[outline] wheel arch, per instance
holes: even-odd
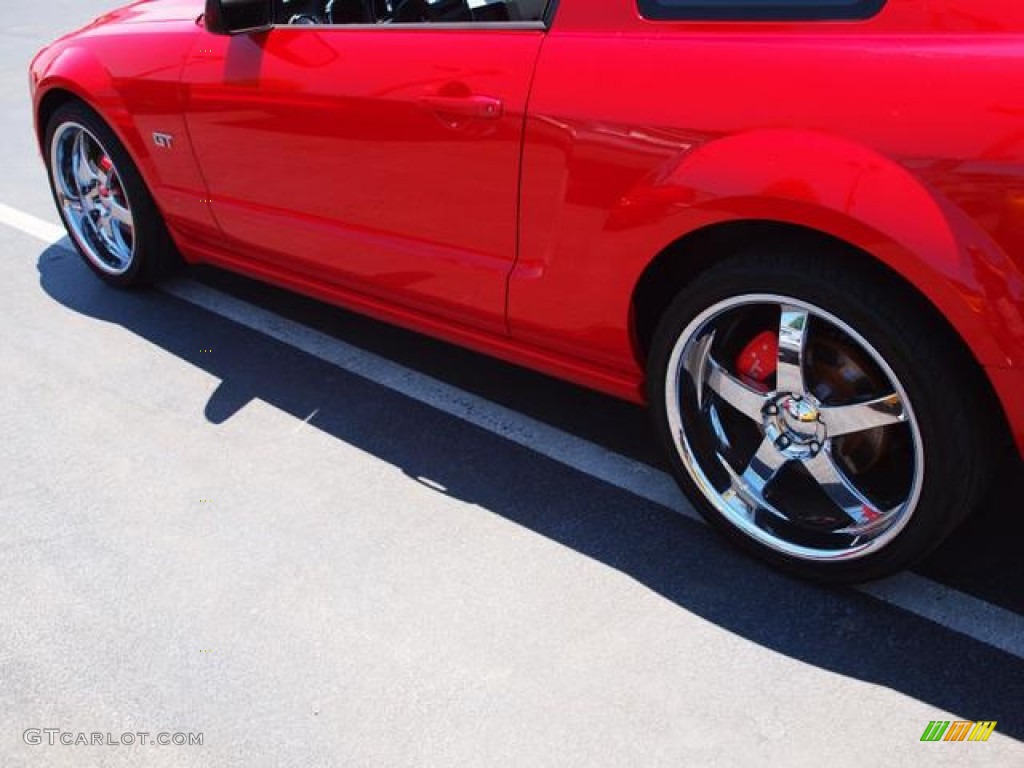
[[[994,410],[1006,444],[1012,443],[1012,432],[1006,408],[985,369],[969,342],[938,306],[905,275],[865,250],[829,233],[806,226],[775,220],[740,219],[712,224],[688,233],[663,248],[648,264],[635,285],[631,301],[631,333],[639,360],[646,363],[653,337],[661,318],[675,297],[706,270],[715,265],[755,248],[828,254],[828,258],[841,260],[871,274],[873,279],[897,287],[905,298],[943,334],[972,374]]]
[[[44,93],[36,108],[36,132],[40,150],[45,152],[44,137],[45,128],[53,114],[64,104],[77,101],[86,103],[79,95],[64,87],[54,87]]]
[[[644,286],[649,270],[663,270],[663,260],[685,254],[699,270],[703,263],[696,245],[710,246],[716,259],[732,245],[752,242],[751,233],[767,234],[776,239],[809,241],[815,237],[867,262],[884,265],[936,308],[967,342],[980,365],[1024,368],[1024,335],[1006,333],[1006,321],[991,309],[1009,291],[986,279],[994,272],[1024,281],[1024,273],[977,223],[943,195],[898,163],[875,150],[845,138],[804,130],[754,130],[724,137],[697,146],[650,175],[623,196],[610,213],[605,230],[612,249],[627,249],[655,255],[639,262],[634,286]]]
[[[754,247],[811,249],[850,261],[859,270],[872,270],[876,279],[891,282],[935,321],[993,394],[1002,416],[1020,434],[1005,387],[995,386],[985,369],[1024,370],[1024,271],[977,222],[934,187],[891,158],[870,147],[844,137],[812,131],[779,128],[732,134],[694,146],[638,183],[611,211],[605,230],[611,243],[602,255],[609,259],[617,254],[633,260],[633,290],[628,308],[629,334],[637,360],[644,366],[653,330],[672,297],[709,266]]]
[[[132,118],[132,110],[117,90],[112,76],[95,55],[81,47],[70,46],[52,54],[39,57],[33,64],[31,73],[34,91],[34,115],[37,139],[41,152],[46,153],[45,133],[48,120],[61,105],[75,101],[80,102],[98,115],[114,133],[129,154],[149,188],[153,190],[160,186],[160,176],[144,139]]]

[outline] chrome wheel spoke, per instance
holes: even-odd
[[[737,473],[725,459],[719,456],[720,461],[730,477],[730,487],[723,495],[727,501],[738,499],[744,503],[749,513],[755,512],[759,509],[764,509],[782,518],[782,514],[766,501],[765,492],[787,461],[786,457],[779,452],[771,441],[766,438],[762,442],[742,473]]]
[[[55,172],[57,176],[56,183],[58,196],[62,205],[67,206],[73,204],[77,205],[81,210],[83,198],[76,174],[71,172],[70,177],[63,172],[59,173]]]
[[[63,197],[61,203],[64,209],[69,215],[75,217],[76,220],[85,214],[85,210],[82,201],[78,199]]]
[[[115,201],[112,203],[110,213],[112,219],[124,227],[131,231],[133,227],[133,220],[131,212],[128,208]]]
[[[102,235],[99,223],[96,220],[90,213],[86,212],[81,218],[81,222],[83,226],[83,230],[94,238],[100,238]]]
[[[62,125],[55,131],[50,148],[50,160],[52,179],[69,232],[85,257],[97,268],[110,275],[121,275],[131,267],[135,256],[135,225],[130,203],[118,172],[101,142],[81,124],[69,122]]]
[[[779,328],[776,391],[796,394],[805,394],[804,361],[809,313],[800,307],[782,304]]]
[[[748,386],[728,372],[713,359],[709,357],[705,370],[706,379],[705,384],[720,398],[745,416],[759,423],[762,419],[762,411],[767,402],[767,397]]]
[[[882,510],[856,487],[837,464],[828,450],[823,450],[813,457],[804,461],[804,465],[812,477],[832,502],[854,521],[854,526],[843,530],[849,533],[861,532],[875,525],[888,514],[887,510]]]
[[[819,409],[822,419],[827,426],[830,438],[906,422],[907,416],[902,400],[897,393],[892,394],[861,403],[841,406],[823,406]]]
[[[99,231],[108,243],[112,243],[114,236],[113,225],[113,221],[109,215],[101,215],[96,223]]]
[[[99,181],[97,172],[92,167],[88,158],[87,137],[84,131],[79,131],[72,152],[74,174],[79,186],[79,190],[83,195]]]

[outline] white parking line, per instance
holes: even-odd
[[[167,293],[307,353],[341,369],[455,417],[632,494],[700,521],[670,476],[654,468],[566,432],[293,321],[190,280],[171,281],[161,287]],[[889,579],[856,588],[861,592],[1024,660],[1024,617],[915,574],[907,572]],[[56,225],[0,203],[0,222],[49,244],[62,244],[67,234]]]
[[[67,236],[64,229],[47,221],[0,203],[0,222],[29,235],[48,243],[55,243]]]

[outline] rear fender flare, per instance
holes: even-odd
[[[787,223],[830,235],[872,255],[911,282],[949,320],[982,365],[1006,367],[1024,365],[1024,274],[987,234],[954,205],[890,158],[852,141],[810,131],[761,130],[711,141],[675,159],[622,197],[607,219],[602,258],[614,258],[616,254],[658,254],[685,236],[711,225],[737,221],[766,221]],[[637,279],[650,260],[638,265]]]

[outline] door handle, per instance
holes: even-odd
[[[482,119],[499,119],[503,113],[503,103],[501,99],[484,96],[453,97],[443,96],[429,96],[421,99],[421,103],[430,110],[443,114],[477,118]]]

